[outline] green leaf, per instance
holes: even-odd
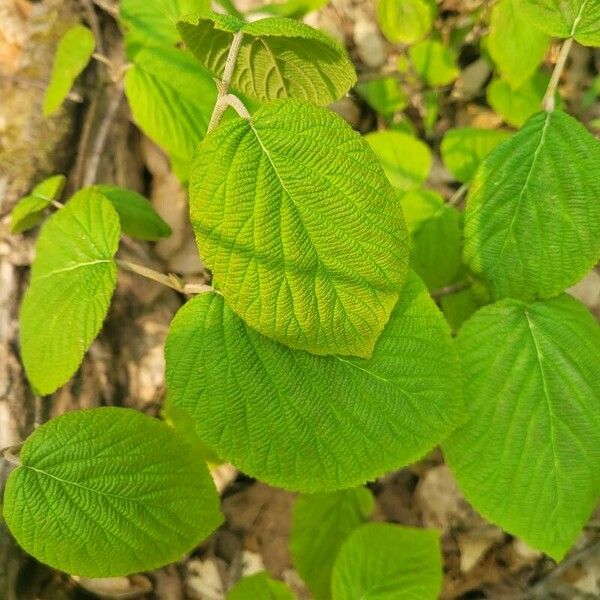
[[[462,183],[468,182],[472,178],[483,159],[499,144],[510,137],[511,133],[503,130],[497,130],[470,128],[460,128],[458,129],[451,129],[445,134],[441,144],[441,154],[444,165],[457,180]]]
[[[387,118],[391,118],[395,112],[401,111],[408,106],[408,99],[402,87],[396,78],[389,76],[358,84],[355,89],[358,94],[377,112]]]
[[[283,582],[271,579],[264,571],[256,574],[244,577],[240,579],[227,595],[225,600],[295,600],[295,597],[289,589]]]
[[[412,44],[424,38],[430,31],[437,12],[436,3],[432,0],[378,0],[377,7],[377,18],[382,31],[389,41],[396,43]]]
[[[130,409],[104,407],[63,414],[38,428],[26,441],[20,452],[20,465],[10,474],[5,491],[4,517],[9,528],[21,546],[30,554],[42,562],[69,573],[89,577],[115,577],[157,568],[177,560],[211,533],[221,522],[218,496],[206,466],[197,459],[192,449],[160,421]]]
[[[66,177],[63,175],[56,175],[46,179],[39,184],[35,186],[30,195],[23,198],[13,207],[12,214],[11,229],[12,233],[20,233],[30,229],[38,225],[42,218],[44,210],[54,201],[58,199],[62,193],[66,182]]]
[[[310,492],[329,491],[357,485],[420,458],[453,429],[461,415],[461,402],[457,380],[457,366],[453,346],[446,323],[421,282],[413,274],[408,281],[370,360],[332,356],[322,357],[289,348],[258,334],[233,313],[218,294],[203,294],[186,303],[173,320],[166,344],[166,376],[170,400],[193,416],[199,437],[222,457],[249,474],[273,485]]]
[[[468,419],[444,444],[445,455],[467,498],[487,518],[558,560],[565,554],[594,508],[600,491],[600,414],[597,407],[600,394],[600,329],[591,314],[576,300],[564,294],[558,297],[528,305],[516,300],[507,299],[482,309],[465,323],[458,336],[458,346],[463,368]]]
[[[75,195],[66,206],[49,218],[42,228],[36,247],[36,257],[32,265],[30,285],[25,294],[20,313],[20,341],[22,358],[28,378],[39,394],[50,394],[67,382],[77,369],[85,353],[98,333],[107,312],[116,282],[116,268],[113,257],[118,247],[120,230],[118,217],[111,204],[101,196],[94,198],[85,193]]]
[[[333,600],[403,600],[436,600],[442,588],[442,567],[440,551],[439,534],[436,530],[416,529],[383,523],[370,523],[363,526],[353,532],[342,547],[335,562],[332,579],[332,592]]]
[[[519,7],[523,12],[524,16],[534,25],[549,35],[562,38],[574,37],[576,41],[583,45],[600,47],[600,2],[596,0],[519,0]]]
[[[139,240],[153,241],[170,236],[172,232],[168,224],[161,218],[147,199],[138,193],[128,189],[112,185],[94,185],[80,191],[93,195],[100,194],[110,201],[119,216],[122,232]]]
[[[308,13],[318,10],[328,4],[329,0],[289,0],[285,1],[277,0],[270,0],[267,4],[262,4],[251,12],[267,13],[282,17],[301,18]]]
[[[69,93],[76,79],[86,66],[95,48],[95,42],[93,34],[88,28],[81,25],[76,25],[65,33],[59,42],[53,65],[50,82],[44,96],[43,105],[43,113],[46,118],[56,112]]]
[[[445,295],[440,298],[440,305],[445,317],[453,331],[458,331],[462,325],[481,305],[481,303],[472,289],[469,288]],[[466,275],[464,275],[463,279],[466,279]]]
[[[457,63],[456,55],[454,51],[443,44],[440,41],[428,39],[413,46],[409,50],[409,57],[416,72],[429,86],[436,87],[446,85],[452,83],[458,76],[460,72]]]
[[[428,177],[432,162],[431,154],[428,146],[418,139],[406,133],[395,131],[381,131],[366,135],[365,138],[379,159],[386,175],[393,186],[405,191],[413,190],[421,186]]]
[[[198,61],[215,77],[222,79],[226,58],[235,32],[243,32],[243,38],[231,80],[231,88],[260,101],[268,101],[291,97],[305,100],[320,105],[325,105],[343,96],[356,82],[355,70],[343,47],[331,37],[303,23],[287,18],[272,17],[247,23],[233,17],[208,12],[196,17],[190,17],[188,21],[179,22],[178,27],[185,42]]]
[[[134,119],[142,131],[169,153],[174,164],[181,165],[177,175],[186,180],[188,167],[200,141],[204,137],[216,99],[216,90],[214,82],[208,73],[203,70],[189,54],[176,48],[156,47],[141,50],[135,55],[133,67],[127,71],[125,78],[125,90]]]
[[[338,115],[303,102],[287,100],[266,105],[256,112],[251,122],[237,117],[217,128],[203,141],[193,165],[190,184],[191,219],[201,253],[231,308],[253,328],[290,346],[319,354],[354,354],[368,357],[396,302],[405,277],[408,255],[408,243],[401,210],[392,190],[368,145]]]
[[[531,118],[522,130],[500,145],[484,160],[472,183],[465,212],[465,263],[488,283],[495,298],[507,296],[526,300],[536,297],[552,297],[577,282],[600,258],[600,154],[600,143],[575,119],[560,111],[540,113]]]
[[[306,495],[299,496],[294,504],[289,545],[294,565],[314,596],[320,600],[325,600],[331,598],[330,580],[334,562],[341,546],[352,531],[367,521],[374,509],[374,499],[370,491],[362,487],[324,494]]]

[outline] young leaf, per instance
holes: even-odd
[[[246,472],[273,485],[310,492],[335,490],[356,485],[418,459],[444,438],[456,425],[461,413],[456,360],[447,325],[422,283],[413,274],[409,279],[370,360],[332,356],[323,357],[291,349],[260,335],[237,317],[218,294],[203,294],[186,303],[173,320],[166,344],[166,376],[170,400],[193,416],[199,437],[222,457]]]
[[[227,595],[225,600],[295,600],[295,597],[289,589],[283,582],[275,580],[263,572],[241,578]]]
[[[44,96],[43,105],[43,113],[45,117],[51,116],[57,110],[68,95],[73,83],[86,66],[95,48],[95,41],[92,32],[87,28],[81,25],[76,25],[65,33],[59,42],[53,65],[50,82]]]
[[[128,69],[125,79],[125,90],[134,119],[140,128],[154,141],[170,154],[174,165],[180,166],[177,173],[181,179],[187,179],[188,166],[199,143],[205,134],[216,99],[216,90],[214,82],[208,73],[204,71],[188,53],[176,48],[155,47],[144,49],[136,53],[132,69]]]
[[[326,494],[303,495],[296,500],[293,508],[292,525],[289,544],[292,558],[295,567],[315,597],[324,600],[331,598],[330,580],[334,562],[340,548],[351,532],[367,521],[373,510],[374,498],[367,488],[359,487]]]
[[[113,257],[117,250],[120,232],[119,219],[111,204],[99,194],[97,198],[75,195],[66,206],[49,218],[42,228],[36,247],[36,257],[32,265],[30,286],[25,294],[20,313],[20,338],[22,358],[28,378],[39,394],[50,394],[67,382],[77,369],[85,353],[100,329],[109,306],[116,282],[116,268]]]
[[[333,600],[399,600],[436,600],[441,590],[442,582],[442,566],[438,531],[432,530],[416,529],[383,523],[369,523],[354,531],[343,545],[335,562],[331,583]]]
[[[393,191],[369,147],[340,117],[326,110],[293,99],[263,105],[250,122],[237,117],[219,127],[203,140],[192,168],[190,187],[191,218],[201,253],[214,274],[216,282],[232,309],[253,328],[290,346],[319,354],[345,354],[369,356],[396,302],[407,270],[408,244],[402,213]]]
[[[549,35],[562,38],[572,37],[582,45],[600,47],[600,2],[596,0],[519,0],[519,7],[523,12],[524,16],[534,25]]]
[[[105,407],[63,414],[38,428],[26,441],[20,452],[20,465],[9,476],[4,495],[4,516],[9,529],[23,548],[37,559],[57,569],[87,577],[114,577],[156,568],[177,560],[211,533],[221,522],[218,496],[206,466],[198,460],[191,448],[160,421],[130,409]]]
[[[40,223],[44,210],[55,200],[59,198],[64,188],[66,181],[66,177],[62,175],[56,175],[46,179],[34,187],[31,194],[21,199],[14,207],[11,214],[12,218],[11,225],[11,229],[12,233],[20,233],[36,226]]]
[[[496,64],[503,79],[509,83],[512,88],[518,88],[529,78],[533,75],[537,68],[543,60],[549,46],[550,37],[531,26],[530,20],[523,16],[522,0],[501,0],[492,7],[488,45],[489,53]]]
[[[474,175],[479,165],[488,154],[499,144],[510,137],[511,133],[507,131],[486,129],[468,128],[451,129],[445,134],[441,144],[441,154],[444,165],[457,180],[462,183],[468,182]]]
[[[395,77],[385,77],[358,84],[354,89],[376,112],[389,119],[397,112],[402,110],[408,106],[408,99],[399,82]]]
[[[437,40],[425,40],[413,46],[409,50],[409,57],[416,72],[429,86],[436,87],[446,85],[452,83],[458,76],[460,72],[457,63],[455,52]]]
[[[466,496],[479,512],[511,533],[520,536],[529,544],[560,560],[577,536],[596,504],[600,487],[598,466],[600,459],[600,418],[597,405],[600,394],[600,329],[591,314],[576,300],[564,294],[558,297],[528,305],[517,300],[507,299],[481,309],[465,323],[458,336],[458,346],[463,368],[468,419],[444,444],[445,455]]]
[[[498,146],[483,162],[473,180],[465,213],[465,263],[488,283],[495,298],[507,296],[526,300],[536,297],[544,298],[554,296],[579,280],[600,259],[600,203],[600,143],[575,119],[560,111],[540,113],[531,118],[520,132]]]
[[[320,105],[325,105],[343,96],[356,82],[355,70],[343,47],[331,37],[303,23],[285,18],[273,17],[246,23],[234,17],[208,12],[178,23],[179,31],[190,50],[205,68],[217,78],[222,78],[226,59],[235,32],[243,32],[243,38],[231,80],[232,88],[260,101],[267,101],[291,97],[305,100]]]
[[[435,1],[431,0],[378,0],[377,7],[377,16],[380,27],[385,36],[392,42],[397,43],[412,44],[424,38],[430,30],[436,15],[437,9]]]
[[[430,151],[426,144],[414,137],[405,133],[396,131],[381,131],[366,135],[365,138],[379,159],[386,175],[393,186],[405,191],[416,189],[424,183],[428,177],[432,161]]]

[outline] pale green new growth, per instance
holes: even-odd
[[[20,452],[20,465],[11,473],[6,486],[4,500],[4,517],[9,528],[21,546],[38,560],[68,573],[91,577],[120,576],[156,568],[177,560],[211,533],[222,521],[219,509],[219,499],[207,468],[188,445],[176,436],[164,423],[133,410],[120,408],[98,408],[64,414],[39,427],[26,441]]]
[[[377,16],[380,27],[385,36],[392,42],[410,44],[417,42],[425,37],[431,28],[437,12],[436,2],[432,0],[378,0],[377,7]]]
[[[266,101],[292,97],[305,100],[319,105],[325,105],[343,96],[356,82],[355,70],[343,47],[329,36],[309,26],[291,19],[274,17],[247,23],[233,17],[207,12],[178,23],[179,31],[190,50],[199,61],[213,76],[222,79],[227,55],[235,32],[243,32],[243,37],[231,79],[231,89],[261,101]]]
[[[576,300],[564,294],[553,299],[529,304],[507,299],[482,309],[466,322],[458,335],[458,347],[462,362],[468,420],[444,444],[445,455],[467,498],[484,516],[559,561],[574,541],[596,504],[600,490],[600,456],[598,399],[600,395],[600,330],[592,315]]]
[[[74,198],[43,225],[36,247],[36,257],[32,265],[30,285],[25,294],[20,313],[20,338],[22,358],[28,378],[38,394],[49,394],[68,381],[78,368],[85,353],[98,333],[107,312],[116,282],[116,268],[113,258],[118,246],[120,231],[118,215],[106,199],[99,194],[97,198],[81,197]]]
[[[319,354],[341,354],[369,356],[398,298],[408,264],[408,241],[401,208],[375,157],[364,140],[337,115],[303,102],[287,100],[270,103],[256,112],[251,122],[237,117],[222,125],[204,139],[192,167],[190,187],[191,219],[202,256],[214,274],[216,287],[223,293],[232,309],[256,330],[290,346]]]
[[[427,84],[433,87],[443,86],[452,83],[458,76],[460,72],[457,63],[456,53],[439,41],[435,40],[425,40],[413,46],[409,50],[409,55],[415,72],[422,77]]]
[[[294,504],[289,545],[294,566],[315,597],[321,600],[328,600],[331,596],[330,580],[334,562],[341,546],[352,531],[367,521],[373,511],[374,499],[370,491],[364,487],[360,487],[325,494],[301,495]]]
[[[579,280],[600,259],[600,143],[576,120],[560,111],[541,113],[531,118],[522,130],[500,145],[485,159],[474,178],[466,205],[464,260],[473,272],[482,276],[489,285],[496,298],[509,297],[524,299],[554,296]]]
[[[289,589],[283,582],[272,579],[265,572],[261,572],[256,574],[244,577],[239,581],[226,596],[226,600],[295,600],[295,597]]]
[[[422,530],[382,523],[369,523],[354,531],[343,545],[335,562],[332,578],[332,600],[437,600],[442,586],[442,569],[439,539],[439,532],[432,530]]]
[[[59,198],[64,188],[67,178],[63,175],[56,175],[46,179],[34,187],[30,194],[21,199],[14,207],[11,214],[11,229],[12,233],[19,233],[31,229],[40,223],[44,211],[51,203]]]
[[[94,50],[95,42],[92,32],[87,28],[81,25],[75,25],[64,34],[59,43],[55,57],[50,82],[44,96],[43,105],[43,113],[46,118],[56,112],[69,93],[74,82],[87,64]]]
[[[370,360],[332,356],[323,357],[291,349],[256,333],[232,312],[218,294],[203,294],[188,302],[173,319],[166,345],[166,377],[170,400],[193,416],[199,437],[220,455],[247,473],[273,485],[310,492],[333,490],[356,485],[416,460],[447,436],[455,428],[462,412],[456,358],[447,325],[421,282],[412,274]]]

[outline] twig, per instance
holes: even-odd
[[[2,449],[0,449],[0,458],[1,458],[14,465],[19,466],[21,465],[19,458],[14,452],[17,452],[23,446],[23,442],[19,443]]]
[[[441,298],[441,297],[455,293],[471,287],[471,281],[461,281],[444,287],[434,291],[430,295],[436,300]]]
[[[452,206],[456,206],[460,205],[461,200],[464,195],[468,190],[468,186],[465,182],[456,190],[448,200],[448,204]]]
[[[94,4],[100,8],[116,20],[118,19],[118,8],[110,4],[104,0],[93,0]]]
[[[562,46],[550,80],[542,101],[542,106],[545,111],[552,112],[555,107],[555,98],[556,90],[567,60],[571,48],[573,43],[573,38],[571,37],[564,41]]]
[[[89,23],[95,38],[96,43],[96,47],[98,51],[101,55],[105,54],[103,41],[100,27],[99,23],[98,18],[95,11],[94,6],[90,0],[82,0],[82,3],[85,9]]]

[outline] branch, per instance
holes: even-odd
[[[542,101],[542,106],[545,111],[552,112],[555,107],[555,98],[556,90],[567,60],[570,51],[573,43],[573,38],[571,37],[564,41],[562,46],[550,80]]]
[[[431,297],[437,300],[444,296],[461,291],[467,289],[471,287],[471,282],[467,281],[462,281],[457,283],[452,284],[431,292]]]

